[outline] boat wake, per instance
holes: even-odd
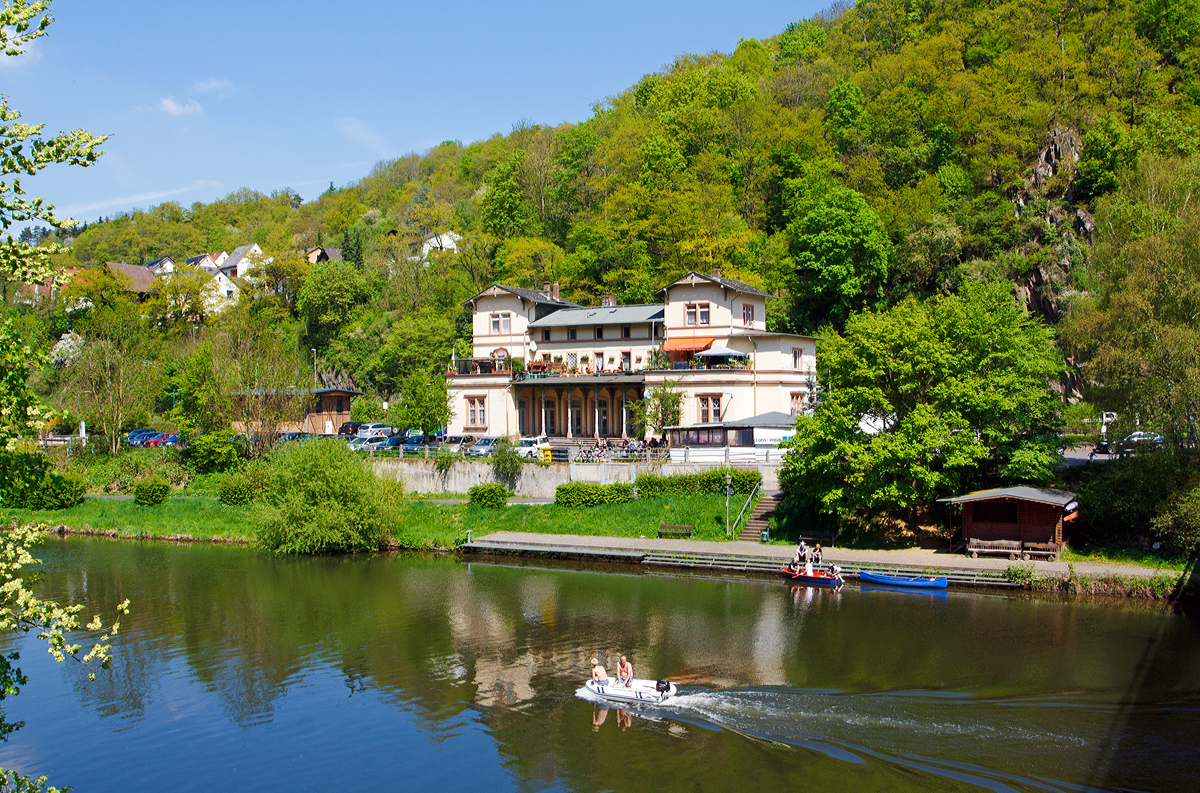
[[[972,696],[926,692],[899,692],[869,695],[780,688],[682,691],[646,716],[658,719],[669,718],[702,727],[734,731],[754,739],[813,751],[847,763],[883,762],[998,792],[1024,790],[1077,791],[1090,789],[1077,783],[1024,775],[1022,770],[1034,767],[1072,778],[1092,766],[1108,719],[1098,713],[1086,735],[1078,733],[1080,720],[1059,718],[1063,708],[1097,709],[1097,705],[1050,698],[1012,701],[984,700]],[[1044,751],[1048,745],[1055,748],[1054,768],[1046,767]]]

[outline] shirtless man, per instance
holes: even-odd
[[[631,683],[633,676],[633,670],[625,655],[621,655],[617,669],[617,681],[618,685],[623,684],[627,687],[631,687]]]
[[[598,662],[597,658],[591,659],[592,671],[592,681],[600,685],[607,685],[611,683],[604,667]]]

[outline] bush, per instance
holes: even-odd
[[[57,510],[73,507],[83,502],[88,487],[87,480],[81,475],[72,473],[60,474],[56,472],[48,472],[40,485],[28,498],[25,506],[30,509]]]
[[[138,481],[150,478],[162,478],[175,487],[181,487],[191,479],[191,471],[182,463],[181,454],[177,449],[128,449],[113,457],[107,456],[89,466],[86,473],[91,487],[105,492],[130,494]]]
[[[135,503],[142,506],[158,505],[166,502],[170,496],[171,488],[170,484],[164,480],[156,477],[142,480],[134,485],[134,491]]]
[[[502,484],[494,483],[473,486],[468,491],[469,503],[491,508],[502,508],[506,506],[510,493],[509,489]]]
[[[634,486],[629,483],[616,483],[605,485],[580,482],[574,482],[560,485],[556,488],[555,503],[560,506],[577,508],[595,506],[603,504],[616,504],[627,503],[633,500],[633,494]]]
[[[49,464],[42,455],[35,453],[0,451],[0,505],[21,508],[25,507],[29,500],[40,487],[45,479],[49,470]]]
[[[1171,550],[1182,555],[1192,556],[1200,546],[1200,487],[1194,487],[1189,490],[1183,490],[1169,500],[1154,521],[1154,528],[1163,538]]]
[[[217,488],[218,497],[223,503],[236,506],[246,505],[253,501],[255,494],[254,488],[245,476],[240,474],[232,474],[219,481]]]
[[[184,458],[194,466],[199,473],[208,473],[216,471],[230,471],[238,466],[246,451],[244,439],[230,433],[207,433],[188,440],[184,452]]]
[[[506,437],[500,437],[494,445],[491,457],[494,473],[497,478],[512,485],[516,483],[521,475],[524,463],[523,458],[514,450],[512,441]]]
[[[685,474],[662,476],[650,474],[639,476],[636,481],[639,497],[675,497],[708,494],[716,494],[723,495],[725,486],[724,477],[728,472],[732,479],[731,485],[735,493],[749,495],[761,481],[761,474],[756,470],[721,468],[697,474]]]
[[[339,439],[323,438],[300,444],[283,444],[271,453],[268,463],[265,491],[255,508],[254,521],[259,542],[266,549],[277,553],[310,554],[376,550],[384,546],[396,521],[396,503],[404,498],[399,484],[377,480],[366,462]]]

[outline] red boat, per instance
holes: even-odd
[[[781,571],[785,579],[792,583],[801,585],[834,588],[844,585],[844,580],[840,575],[818,570],[814,570],[811,575],[806,575],[804,569],[794,570],[785,566]]]

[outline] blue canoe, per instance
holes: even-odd
[[[947,589],[947,581],[946,577],[903,577],[873,573],[865,570],[860,572],[859,577],[862,582],[906,588],[927,589]]]

